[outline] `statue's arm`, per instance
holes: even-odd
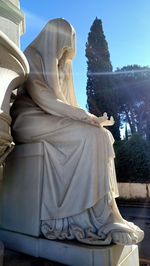
[[[79,107],[75,107],[65,103],[58,99],[57,99],[52,90],[48,89],[47,85],[37,80],[33,80],[35,81],[30,81],[30,86],[27,86],[27,90],[33,100],[41,109],[47,113],[62,117],[68,117],[75,120],[79,120],[87,123],[94,124],[96,123],[94,122],[93,121],[93,117],[95,117],[95,121],[98,118],[92,115],[87,112],[81,108]]]

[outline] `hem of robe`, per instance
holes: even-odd
[[[72,216],[60,219],[50,219],[41,221],[41,230],[44,236],[48,239],[69,240],[76,240],[83,243],[87,244],[96,245],[108,245],[112,242],[116,243],[113,236],[115,232],[115,240],[117,235],[118,240],[118,244],[127,245],[135,244],[143,240],[144,232],[137,226],[132,223],[125,220],[120,216],[115,216],[114,211],[109,202],[109,197],[105,196],[103,200],[99,201],[95,206],[84,211],[77,215]],[[124,240],[119,239],[120,233],[126,233],[128,238],[122,239]],[[116,213],[118,213],[117,206],[116,209]]]

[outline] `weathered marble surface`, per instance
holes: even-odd
[[[38,237],[41,233],[40,227],[41,221],[40,222],[41,208],[42,193],[43,175],[43,147],[42,143],[20,145],[14,149],[8,157],[6,161],[6,165],[4,169],[3,181],[1,186],[0,195],[0,227],[12,231],[14,231],[33,236]]]
[[[83,243],[101,245],[107,245],[111,243],[126,244],[131,244],[139,242],[143,239],[143,232],[139,228],[123,219],[120,214],[114,199],[118,196],[117,185],[114,166],[114,161],[113,138],[110,132],[103,127],[113,123],[113,120],[108,120],[106,115],[99,118],[87,112],[78,106],[74,91],[71,65],[75,52],[75,31],[68,21],[61,19],[55,19],[48,22],[42,31],[32,43],[26,48],[25,54],[29,62],[30,70],[29,76],[23,87],[19,89],[17,97],[11,109],[13,138],[16,143],[22,143],[43,142],[43,154],[44,158],[43,162],[42,191],[40,216],[41,224],[41,230],[45,237],[49,239],[76,239]],[[38,170],[32,167],[31,176]]]
[[[133,264],[137,266],[139,265],[138,249],[136,245],[124,246],[113,245],[105,247],[99,247],[87,245],[83,245],[76,242],[67,241],[69,242],[52,241],[41,238],[36,238],[25,235],[7,231],[0,230],[0,238],[4,241],[6,248],[12,249],[21,252],[29,254],[36,257],[44,258],[49,260],[58,262],[66,265],[77,266],[84,266],[82,265],[91,266],[132,266]]]
[[[19,8],[20,6],[20,1],[18,0],[8,0]]]
[[[22,35],[24,33],[25,29],[25,21],[24,14],[20,9],[20,1],[18,0],[0,0],[0,30],[6,34],[18,47],[20,44],[20,35]]]
[[[13,140],[10,132],[11,118],[9,113],[10,109],[11,95],[12,91],[25,81],[26,78],[29,71],[29,66],[27,61],[24,55],[18,47],[1,31],[0,32],[0,96],[1,94],[0,101],[0,163],[2,163],[10,151],[12,146],[12,140]]]

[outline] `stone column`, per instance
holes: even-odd
[[[13,147],[12,139],[10,130],[11,120],[10,113],[9,115],[12,91],[19,87],[25,80],[29,72],[29,66],[27,60],[22,52],[19,48],[20,44],[20,35],[24,33],[25,29],[25,24],[24,15],[20,8],[20,0],[0,0],[0,164],[2,164],[5,159],[7,155]]]
[[[26,78],[29,71],[28,63],[24,55],[19,48],[20,44],[20,35],[24,33],[25,29],[24,15],[20,8],[20,0],[0,0],[0,190],[2,186],[3,173],[3,169],[2,164],[6,157],[13,147],[12,139],[10,131],[11,118],[9,112],[10,107],[11,95],[12,91],[14,90],[25,81]],[[0,266],[2,266],[3,262],[4,246],[0,240]]]
[[[23,12],[20,9],[20,1],[18,0],[0,0],[0,30],[6,34],[17,46],[20,46],[20,35],[24,33],[25,29],[25,21]]]

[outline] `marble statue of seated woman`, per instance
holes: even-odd
[[[113,138],[110,132],[103,127],[111,122],[105,116],[99,118],[85,111],[78,106],[73,88],[72,69],[71,65],[75,52],[75,31],[71,25],[65,19],[55,19],[48,22],[42,31],[32,43],[28,47],[25,51],[30,67],[30,73],[28,78],[23,87],[19,89],[17,97],[11,109],[12,123],[12,132],[15,143],[24,143],[43,142],[44,150],[44,169],[41,214],[41,230],[44,236],[49,239],[75,239],[83,243],[101,245],[107,245],[111,243],[116,243],[124,245],[128,244],[137,243],[143,239],[143,231],[135,225],[123,219],[116,205],[115,199],[118,195],[117,185],[114,166],[114,161]]]

